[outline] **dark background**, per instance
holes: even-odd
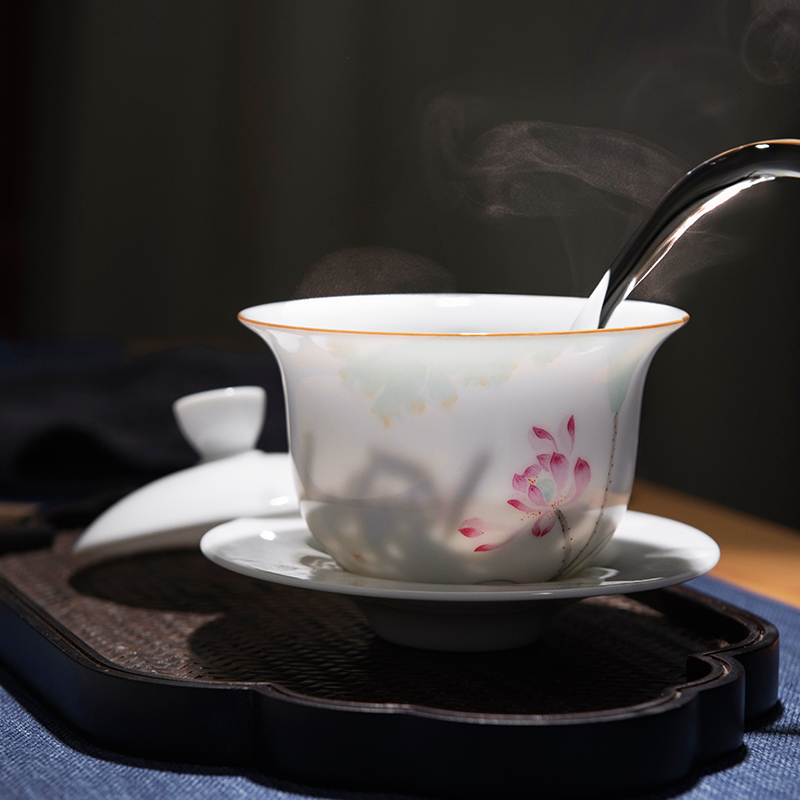
[[[135,2],[5,2],[0,23],[3,48],[3,255],[0,315],[9,342],[90,336],[126,342],[203,340],[235,349],[264,347],[234,319],[241,307],[303,294],[303,279],[320,260],[345,248],[386,247],[424,257],[422,271],[401,260],[373,275],[333,257],[313,274],[333,291],[390,291],[441,282],[462,291],[587,294],[671,178],[719,152],[751,141],[800,136],[800,3],[795,0],[588,0],[467,2],[454,0],[277,0],[270,2],[142,0]],[[658,353],[648,380],[638,474],[798,528],[798,245],[800,241],[800,182],[780,181],[750,190],[684,239],[641,293],[686,308],[693,320]],[[575,203],[554,213],[491,215],[466,198],[455,173],[441,170],[443,146],[430,114],[447,97],[452,125],[461,120],[464,148],[493,127],[519,119],[556,124],[567,142],[575,126],[630,136],[671,168],[657,173],[643,160],[625,197],[582,192],[579,177],[564,189]],[[592,156],[581,150],[577,162],[592,164]]]

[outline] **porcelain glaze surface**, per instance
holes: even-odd
[[[242,453],[255,448],[264,423],[266,410],[266,393],[262,387],[252,386],[239,386],[211,390],[182,397],[174,402],[173,410],[176,421],[185,439],[191,444],[204,462]]]
[[[691,526],[666,518],[629,510],[608,547],[574,576],[558,581],[522,584],[425,584],[372,578],[349,572],[340,567],[313,537],[301,517],[271,518],[243,518],[224,523],[207,532],[199,544],[206,557],[223,567],[258,579],[322,591],[385,599],[494,603],[558,599],[571,599],[656,589],[678,584],[699,576],[713,568],[719,560],[720,549],[711,537]]]
[[[375,577],[428,583],[537,582],[570,575],[609,541],[625,511],[633,481],[642,391],[647,368],[658,346],[687,320],[684,311],[657,304],[626,302],[616,311],[613,328],[582,332],[568,331],[583,300],[574,298],[486,295],[385,295],[300,300],[249,308],[240,314],[241,321],[264,338],[279,358],[286,388],[290,446],[302,513],[311,531],[345,570]]]
[[[536,640],[547,628],[553,616],[567,604],[582,598],[649,590],[677,584],[708,572],[719,560],[719,548],[710,537],[691,527],[671,520],[628,511],[609,545],[590,563],[570,578],[544,583],[488,585],[421,584],[367,577],[344,571],[316,541],[300,517],[277,519],[245,518],[228,522],[208,532],[199,543],[205,556],[222,567],[260,580],[315,590],[349,595],[360,607],[375,632],[383,638],[404,645],[434,650],[471,651],[505,649],[522,646]]]
[[[199,464],[166,476],[136,490],[113,505],[94,520],[76,541],[73,552],[86,559],[116,557],[151,550],[179,547],[196,546],[204,533],[219,523],[246,515],[275,515],[296,514],[299,507],[287,453],[268,453],[254,449],[263,425],[267,396],[261,387],[245,386],[224,388],[189,395],[176,401],[173,406],[177,426],[202,458]]]
[[[80,536],[73,547],[75,553],[87,558],[127,555],[143,551],[196,546],[205,532],[222,522],[236,518],[242,514],[259,515],[284,515],[297,513],[298,505],[287,454],[252,451],[205,463],[168,475],[129,494],[98,517]]]

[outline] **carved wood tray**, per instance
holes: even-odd
[[[0,556],[0,657],[61,715],[91,739],[119,752],[161,760],[249,766],[306,784],[451,797],[488,797],[535,788],[540,796],[595,796],[645,790],[681,779],[695,765],[738,750],[746,723],[769,711],[777,702],[778,634],[769,622],[682,587],[585,600],[561,610],[540,642],[514,651],[468,654],[434,653],[393,645],[376,637],[347,597],[264,583],[216,567],[194,550],[151,553],[79,569],[69,552],[77,533],[60,533],[50,547]]]

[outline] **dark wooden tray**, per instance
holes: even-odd
[[[63,533],[47,548],[0,556],[0,657],[55,709],[87,736],[113,750],[160,760],[254,766],[270,774],[320,786],[399,791],[432,796],[486,797],[521,791],[546,796],[596,796],[645,790],[680,779],[696,764],[739,749],[746,722],[770,710],[777,702],[778,634],[770,623],[685,588],[584,600],[561,611],[541,641],[515,651],[469,654],[431,653],[394,645],[375,637],[354,605],[345,597],[264,583],[217,568],[193,550],[152,553],[80,569],[69,554],[75,534]]]

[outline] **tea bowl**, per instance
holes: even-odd
[[[428,583],[537,583],[570,576],[592,559],[608,543],[625,512],[633,483],[643,388],[648,366],[661,343],[689,319],[684,311],[661,304],[625,300],[614,314],[613,327],[584,331],[568,330],[584,300],[580,298],[512,295],[428,294],[324,297],[267,304],[242,310],[238,319],[264,339],[276,355],[284,380],[291,461],[303,518],[314,537],[343,569],[370,577]]]

